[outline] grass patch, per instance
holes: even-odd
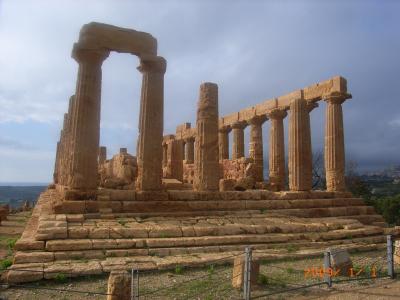
[[[298,251],[300,249],[298,245],[290,244],[287,246],[287,251],[290,253]]]
[[[8,238],[6,242],[8,249],[13,250],[18,239],[19,238]]]
[[[125,227],[125,226],[127,222],[126,220],[121,219],[120,218],[117,222],[121,225]]]
[[[174,272],[174,273],[179,275],[182,274],[183,274],[183,267],[178,265],[178,266],[175,267]]]
[[[293,268],[289,267],[288,269],[287,267],[287,271],[290,275],[291,274],[295,273],[295,270]]]
[[[54,278],[56,282],[60,283],[64,283],[68,280],[67,279],[66,275],[62,273],[58,273],[55,277],[56,278]]]
[[[5,270],[6,269],[12,265],[12,260],[8,258],[1,260],[0,263],[0,268],[1,270]]]

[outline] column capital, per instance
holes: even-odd
[[[225,125],[219,128],[219,132],[224,133],[229,133],[232,129],[233,128],[229,125]]]
[[[82,48],[82,47],[79,43],[75,43],[73,47],[72,54],[71,56],[79,63],[84,62],[89,62],[101,64],[109,55],[110,51],[103,49],[90,49]]]
[[[248,120],[248,123],[251,125],[262,125],[265,121],[269,120],[268,119],[267,115],[259,115],[257,116],[257,115]]]
[[[191,143],[195,141],[195,137],[193,136],[188,136],[190,137],[186,137],[182,140],[186,143]]]
[[[167,63],[165,59],[163,57],[159,56],[150,56],[146,55],[141,57],[140,58],[140,65],[136,68],[142,73],[157,73],[164,74],[166,70]]]
[[[332,92],[334,93],[325,94],[321,97],[328,103],[337,104],[341,104],[347,99],[351,99],[352,97],[352,95],[348,93]]]
[[[277,108],[273,109],[267,113],[268,118],[273,119],[282,119],[286,117],[287,115],[287,111],[284,109]]]
[[[237,121],[235,122],[230,126],[234,129],[243,129],[248,125],[246,121]]]

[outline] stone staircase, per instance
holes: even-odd
[[[361,200],[346,193],[311,192],[303,193],[257,191],[243,192],[197,193],[190,191],[171,191],[157,194],[152,198],[147,194],[124,191],[101,190],[97,200],[72,200],[67,202],[83,203],[85,210],[80,213],[55,213],[60,207],[59,196],[55,190],[48,190],[41,195],[23,235],[16,245],[17,252],[12,266],[8,273],[8,281],[29,281],[47,277],[56,272],[72,274],[96,274],[116,269],[137,267],[155,269],[177,264],[203,262],[243,251],[245,246],[251,245],[262,256],[272,257],[319,254],[327,247],[333,245],[355,250],[367,250],[381,247],[385,242],[383,218]],[[44,271],[40,274],[29,272],[33,267]],[[97,211],[93,212],[93,205],[86,202],[97,202]],[[63,209],[73,205],[69,203]],[[88,212],[85,207],[91,207]]]

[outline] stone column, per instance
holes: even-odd
[[[60,145],[60,141],[57,142],[56,150],[55,163],[53,176],[53,180],[54,184],[58,184],[59,182],[59,173],[60,155],[60,150],[61,146]]]
[[[270,127],[269,150],[269,181],[272,191],[279,191],[284,190],[285,184],[285,155],[284,136],[284,132],[283,119],[287,116],[287,112],[282,109],[275,109],[268,113],[268,116],[271,122]]]
[[[254,171],[255,169],[254,175],[253,175],[256,182],[260,182],[264,180],[263,171],[263,147],[262,128],[262,124],[267,120],[267,116],[256,116],[249,120],[250,128],[250,134],[249,153],[249,157],[253,159],[254,167],[255,165]]]
[[[169,144],[170,146],[170,153],[169,157],[170,161],[168,161],[169,168],[168,168],[170,172],[170,177],[176,179],[183,182],[183,141],[181,140],[171,140]]]
[[[168,156],[168,147],[167,143],[163,141],[162,146],[163,155],[162,160],[162,166],[164,169],[167,165],[168,158],[167,154]]]
[[[93,190],[97,188],[98,167],[97,154],[99,146],[100,126],[101,86],[101,80],[102,76],[101,67],[102,63],[109,53],[108,51],[83,49],[79,47],[79,44],[75,44],[72,55],[75,60],[79,63],[78,77],[75,96],[75,107],[73,115],[71,136],[72,140],[71,163],[71,173],[68,181],[71,188],[81,190]]]
[[[232,124],[233,134],[233,142],[232,155],[232,159],[238,159],[245,156],[244,153],[244,129],[247,125],[247,123],[243,121],[239,121]]]
[[[185,141],[186,145],[185,150],[185,160],[186,164],[193,164],[194,160],[194,147],[195,139],[192,137],[188,138],[186,138]]]
[[[99,164],[103,164],[106,161],[107,157],[107,148],[103,146],[102,145],[99,149],[99,156],[98,161],[99,159]]]
[[[159,146],[162,144],[163,136],[164,87],[164,74],[166,70],[166,62],[163,57],[151,57],[141,58],[141,63],[138,69],[143,75],[141,97],[139,123],[139,132],[137,157],[138,163],[138,169],[137,188],[140,190],[160,190],[162,187],[161,183],[162,175],[162,148]]]
[[[292,101],[290,105],[289,136],[289,187],[291,191],[304,191],[311,190],[312,186],[312,162],[311,141],[310,128],[309,109],[306,101],[302,98],[297,98]]]
[[[340,105],[350,96],[346,94],[333,93],[324,97],[327,104],[326,107],[325,140],[325,160],[326,182],[328,191],[345,191],[345,158],[344,141],[343,118],[342,106]]]
[[[197,119],[196,126],[197,134],[195,142],[196,143],[195,152],[195,168],[194,189],[198,191],[218,191],[219,187],[219,179],[220,175],[219,168],[218,130],[218,87],[215,83],[202,83],[200,87],[200,93],[197,112]]]
[[[229,132],[231,131],[231,127],[227,126],[225,126],[219,129],[219,160],[229,159]]]

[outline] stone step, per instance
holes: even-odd
[[[263,250],[280,249],[280,251],[290,252],[300,250],[298,249],[321,248],[336,245],[369,244],[376,244],[383,243],[387,240],[384,235],[378,235],[376,236],[367,236],[350,239],[346,239],[319,241],[313,241],[302,239],[282,243],[229,245],[194,247],[180,247],[158,248],[126,249],[93,250],[79,251],[33,251],[27,252],[21,251],[17,252],[14,258],[14,264],[73,260],[82,261],[90,259],[104,259],[108,257],[147,256],[145,255],[162,257],[178,255],[202,253],[209,253],[235,251],[240,251],[246,246],[250,246],[254,249],[259,250]]]
[[[317,218],[302,218],[270,214],[252,214],[199,217],[155,217],[143,218],[133,217],[102,219],[84,219],[83,215],[54,215],[46,217],[42,217],[34,238],[39,241],[47,241],[57,239],[106,239],[113,238],[117,239],[132,238],[172,238],[210,236],[224,236],[246,234],[291,233],[297,233],[324,232],[343,229],[356,229],[364,227],[360,222],[346,217],[338,219],[337,217]]]
[[[73,213],[77,214],[88,213],[96,213],[100,212],[107,213],[130,212],[150,213],[183,212],[211,211],[229,210],[227,211],[263,209],[265,210],[286,209],[329,208],[360,206],[365,206],[364,200],[357,198],[338,198],[298,199],[261,199],[253,196],[253,198],[243,199],[228,198],[218,199],[207,198],[200,200],[187,198],[179,199],[155,200],[151,198],[144,200],[121,201],[115,200],[113,201],[100,199],[96,200],[68,200],[60,202],[54,206],[55,213]]]
[[[216,265],[229,263],[232,264],[235,257],[243,254],[244,245],[237,251],[230,251],[214,253],[201,253],[163,257],[155,256],[109,257],[102,259],[83,260],[53,261],[38,263],[17,263],[12,265],[4,275],[8,283],[15,283],[30,282],[45,279],[55,279],[59,274],[63,274],[68,277],[75,277],[85,275],[96,275],[104,273],[108,273],[114,270],[130,270],[133,268],[141,270],[173,270],[176,266],[187,267],[201,267],[207,264],[212,264]],[[322,257],[325,248],[318,247],[290,252],[285,252],[280,249],[256,249],[253,253],[253,258],[257,260],[262,259],[270,260],[294,258],[300,259],[301,258]],[[383,243],[371,243],[367,244],[363,243],[343,244],[341,248],[346,249],[350,252],[381,250],[387,246]]]
[[[344,230],[336,230],[325,232],[295,233],[288,233],[284,234],[280,233],[264,234],[248,234],[221,236],[213,236],[162,238],[121,238],[99,239],[70,239],[66,240],[60,239],[51,240],[46,242],[45,247],[46,251],[96,250],[123,249],[127,249],[134,248],[138,249],[145,248],[160,248],[183,247],[196,247],[247,244],[280,243],[296,241],[303,239],[314,241],[322,241],[344,239],[351,239],[359,237],[368,236],[379,235],[383,233],[383,227],[365,226],[363,228]]]
[[[369,225],[373,225],[373,223],[378,222],[385,222],[384,218],[380,215],[375,213],[370,213],[372,214],[363,214],[346,216],[346,218],[350,218],[356,220],[357,220],[363,224]]]

